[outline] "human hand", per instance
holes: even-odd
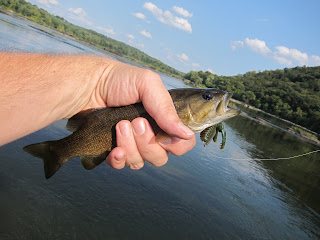
[[[158,74],[146,69],[143,69],[111,60],[97,83],[88,103],[83,109],[102,107],[115,107],[127,105],[142,101],[145,108],[151,117],[153,117],[162,130],[169,134],[171,138],[164,141],[157,142],[153,131],[148,121],[143,118],[139,118],[135,119],[131,122],[124,120],[118,123],[116,127],[117,147],[111,151],[106,160],[109,165],[115,168],[119,169],[127,165],[132,169],[140,169],[146,160],[156,166],[160,166],[166,163],[168,159],[168,152],[178,155],[182,155],[191,149],[195,144],[195,137],[193,132],[188,128],[182,124],[176,112],[170,96],[168,92],[165,88]]]
[[[56,121],[65,118],[69,118],[81,111],[91,108],[124,106],[142,101],[145,108],[163,130],[173,137],[166,142],[156,142],[154,134],[148,122],[144,119],[138,118],[130,123],[126,121],[119,122],[116,128],[117,140],[117,147],[109,154],[107,161],[113,168],[122,168],[126,164],[135,169],[140,168],[146,160],[157,166],[164,164],[168,158],[167,151],[179,155],[185,153],[195,145],[195,136],[188,128],[183,125],[178,117],[169,94],[162,83],[160,77],[152,71],[131,66],[106,58],[92,56],[54,55],[11,53],[0,52],[0,100],[2,104],[0,108],[0,115],[7,116],[1,120],[0,131],[0,145],[2,145],[43,128]]]

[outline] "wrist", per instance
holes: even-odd
[[[59,104],[60,107],[59,112],[60,112],[59,119],[65,118],[69,118],[81,111],[91,108],[105,107],[106,105],[105,101],[101,97],[100,86],[106,84],[104,78],[110,71],[112,63],[116,61],[107,58],[92,56],[67,56],[70,60],[70,64],[67,68],[66,72],[61,74],[63,75],[61,84],[64,88],[64,95],[61,100],[62,104]]]
[[[108,89],[109,79],[118,62],[114,60],[107,58],[99,57],[95,57],[93,60],[96,65],[94,72],[92,72],[91,79],[90,81],[85,81],[88,86],[84,89],[85,84],[81,86],[81,90],[84,94],[84,101],[85,99],[84,105],[80,106],[80,111],[92,108],[98,108],[107,107]],[[88,89],[92,89],[89,92]]]
[[[69,118],[85,108],[95,94],[96,88],[100,78],[109,62],[107,58],[84,56],[54,56],[38,54],[4,53],[0,53],[0,101],[2,105],[0,109],[0,116],[7,116],[1,119],[2,123],[0,127],[0,145],[38,130],[58,120],[65,118]]]

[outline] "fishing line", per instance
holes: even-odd
[[[318,152],[320,152],[320,149],[313,151],[298,155],[289,157],[278,158],[268,159],[270,158],[265,159],[253,158],[228,158],[217,156],[218,155],[213,155],[214,157],[226,160],[231,160],[246,161],[250,160],[265,161],[269,161],[286,160],[296,158],[304,156]]]

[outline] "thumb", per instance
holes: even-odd
[[[142,81],[143,83],[140,90],[141,95],[140,97],[144,106],[144,107],[149,114],[157,123],[161,129],[170,135],[176,137],[187,140],[192,138],[194,134],[188,127],[183,124],[178,116],[170,95],[163,84],[159,75],[151,71],[147,71],[148,81]]]

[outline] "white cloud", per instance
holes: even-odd
[[[259,54],[270,58],[281,64],[289,66],[296,64],[297,65],[301,65],[316,66],[320,65],[320,56],[313,55],[309,56],[308,54],[296,49],[291,49],[287,47],[283,46],[276,46],[274,51],[267,47],[267,45],[264,41],[257,39],[252,39],[246,38],[244,42],[242,41],[232,41],[231,46],[232,50],[236,50],[236,49],[241,47],[245,47],[245,46],[249,48],[253,51]]]
[[[86,12],[81,8],[69,8],[68,11],[71,12],[76,15],[85,17],[86,16],[87,16]]]
[[[207,71],[213,74],[215,74],[215,73],[212,68],[208,68]]]
[[[165,48],[162,49],[167,52],[167,54],[166,59],[170,61],[172,63],[176,65],[176,64],[180,65],[181,63],[189,68],[197,69],[201,68],[201,66],[200,64],[195,62],[191,62],[191,61],[188,55],[185,53],[178,54],[173,52],[170,48],[165,47]]]
[[[152,39],[152,37],[151,33],[148,32],[144,30],[143,30],[139,32],[141,33],[140,34],[148,38]]]
[[[311,57],[310,61],[312,65],[320,66],[320,56],[316,56],[315,55],[311,56]]]
[[[164,11],[152,3],[150,2],[146,2],[143,7],[149,11],[155,16],[157,20],[164,24],[180,29],[187,32],[192,33],[192,29],[191,25],[188,21],[187,19],[182,18],[175,16],[169,11]]]
[[[157,6],[150,2],[146,2],[143,7],[151,12],[156,16],[159,16],[160,17],[163,13],[162,9],[158,8]]]
[[[137,18],[145,20],[146,18],[147,17],[143,14],[138,12],[136,13],[134,13],[133,16],[135,16]]]
[[[200,68],[200,64],[198,63],[192,63],[192,66],[196,68]]]
[[[282,46],[277,46],[274,55],[275,58],[279,63],[288,65],[292,65],[293,62],[297,62],[301,65],[308,65],[309,59],[307,58],[309,58],[307,54],[300,51],[296,49],[290,49],[286,47]]]
[[[110,35],[116,35],[116,34],[113,28],[111,27],[107,28],[99,26],[96,26],[96,29],[100,30],[101,32],[106,33]]]
[[[81,8],[70,8],[68,9],[69,13],[69,18],[80,22],[87,25],[92,26],[93,24],[87,17],[87,13]]]
[[[232,50],[236,50],[238,48],[243,48],[244,46],[244,42],[242,41],[233,41],[232,40],[231,45]]]
[[[285,57],[278,55],[274,55],[273,58],[275,60],[279,63],[285,65],[289,66],[292,65],[292,61],[289,59]]]
[[[37,0],[38,3],[39,1],[39,3],[44,5],[49,8],[52,7],[49,5],[57,5],[60,3],[56,0]]]
[[[245,42],[250,49],[262,55],[266,55],[270,53],[272,51],[267,47],[265,42],[256,38],[257,39],[251,39],[247,38],[246,37]]]
[[[180,54],[176,54],[176,55],[178,58],[180,62],[184,62],[189,60],[189,57],[184,53]]]
[[[181,7],[173,6],[173,10],[178,14],[182,15],[184,17],[188,18],[188,17],[190,18],[194,15],[190,13],[186,10]]]
[[[134,38],[135,40],[135,36],[131,34],[127,34],[127,36],[128,38],[133,40]]]

